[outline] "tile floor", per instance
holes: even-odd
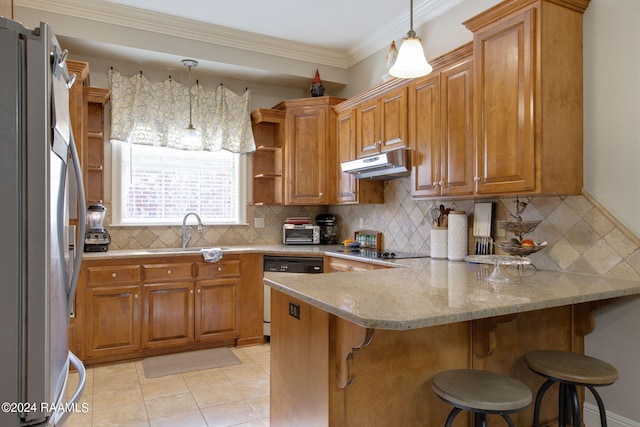
[[[269,426],[269,372],[270,350],[268,343],[264,345],[232,349],[242,364],[150,379],[145,377],[141,361],[127,362],[87,368],[87,384],[81,401],[88,408],[86,412],[79,411],[70,416],[64,427],[86,427],[109,426],[132,427],[226,427],[230,426],[257,427]],[[74,389],[78,374],[72,374],[70,388]]]

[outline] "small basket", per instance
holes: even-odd
[[[546,247],[546,243],[541,245],[527,246],[516,246],[508,242],[498,242],[496,243],[499,248],[513,256],[519,256],[524,257],[539,251],[545,247]]]

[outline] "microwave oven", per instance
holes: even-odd
[[[320,237],[319,226],[314,226],[310,224],[283,224],[283,244],[320,244]]]

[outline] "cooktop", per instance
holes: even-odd
[[[387,251],[379,253],[374,249],[350,249],[346,248],[336,250],[336,252],[347,254],[353,256],[371,259],[383,259],[387,260],[396,259],[423,258],[430,257],[425,254],[397,251]]]

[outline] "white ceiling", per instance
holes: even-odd
[[[173,0],[107,0],[108,2],[179,17],[271,37],[294,41],[347,54],[362,45],[375,39],[375,33],[397,32],[396,28],[401,28],[401,35],[409,30],[409,0],[245,0],[236,1],[182,0],[178,3]],[[431,15],[453,5],[456,1],[438,0],[414,0],[415,23],[423,22],[427,11]]]
[[[341,84],[347,84],[348,68],[370,55],[388,46],[391,40],[399,42],[409,29],[410,0],[241,0],[231,1],[209,0],[41,0],[15,0],[16,19],[24,16],[26,25],[35,25],[42,20],[51,23],[58,36],[74,55],[109,58],[172,68],[179,64],[179,58],[192,57],[200,62],[199,68],[224,76],[275,84],[286,84],[297,79],[309,80],[309,68],[321,67],[323,80]],[[414,29],[441,14],[466,0],[414,0]]]

